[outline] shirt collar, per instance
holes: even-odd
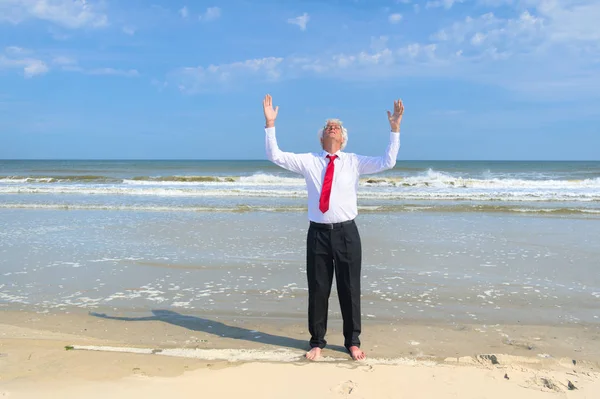
[[[341,150],[339,150],[335,153],[330,155],[337,155],[338,158],[341,159],[345,156],[345,152],[344,154]],[[326,156],[331,154],[324,150],[322,150],[320,154],[321,156],[321,158],[326,159]]]

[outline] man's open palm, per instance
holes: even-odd
[[[265,119],[268,122],[274,122],[277,116],[278,112],[278,106],[274,108],[273,109],[272,102],[272,96],[267,94],[264,99],[263,102],[263,108]]]
[[[403,104],[401,100],[397,100],[395,101],[394,102],[394,110],[393,114],[388,111],[387,112],[389,122],[391,127],[393,131],[395,131],[399,130],[399,128],[402,118],[404,110],[404,108]]]

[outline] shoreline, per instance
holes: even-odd
[[[525,398],[562,392],[577,397],[591,397],[600,387],[600,353],[576,346],[584,342],[591,345],[598,342],[598,330],[585,332],[583,327],[545,327],[545,336],[539,326],[496,326],[504,332],[484,333],[480,326],[464,326],[460,329],[429,325],[386,326],[369,323],[364,327],[363,346],[369,357],[365,362],[353,362],[335,341],[342,341],[338,321],[333,321],[328,338],[331,344],[323,351],[323,361],[311,362],[303,359],[307,337],[300,324],[268,325],[255,321],[221,322],[230,329],[224,337],[156,320],[136,323],[94,317],[81,314],[45,314],[3,311],[0,327],[0,397],[22,398],[41,397],[50,390],[64,398],[112,396],[158,398],[175,391],[178,397],[192,397],[200,392],[221,395],[243,394],[249,398],[317,394],[321,397],[336,397],[353,393],[353,397],[399,397],[393,393],[400,389],[409,397],[427,397],[434,394],[441,398],[454,396],[499,398],[509,393]],[[235,336],[232,332],[269,335],[273,339],[272,344]],[[509,341],[498,339],[508,332],[515,334]],[[567,381],[571,381],[577,389],[569,390]],[[315,380],[314,386],[305,384],[306,379]],[[402,330],[395,336],[393,329]],[[397,386],[402,380],[407,386]]]
[[[307,350],[309,337],[305,318],[249,317],[214,315],[205,316],[162,309],[134,313],[113,311],[109,313],[84,312],[79,309],[68,312],[59,311],[43,313],[23,311],[1,310],[2,318],[0,326],[47,332],[51,334],[66,334],[83,339],[83,344],[77,340],[65,345],[82,345],[89,341],[135,347],[158,349],[182,348],[189,349],[225,349],[236,348],[246,350]],[[382,358],[411,357],[439,361],[449,357],[471,356],[491,352],[523,357],[554,358],[569,358],[600,364],[600,324],[495,324],[413,320],[370,320],[364,317],[361,338],[363,348],[374,357]],[[343,345],[342,322],[341,317],[330,314],[326,339],[328,344],[323,353],[342,359],[348,355]]]

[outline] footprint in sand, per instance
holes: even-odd
[[[342,383],[338,385],[334,392],[336,392],[341,395],[349,395],[356,391],[357,385],[357,384],[350,380],[347,381]]]
[[[138,367],[136,367],[132,369],[133,374],[137,375],[146,376],[148,375]]]

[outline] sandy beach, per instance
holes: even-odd
[[[595,398],[600,390],[598,329],[530,326],[488,326],[486,330],[467,325],[450,327],[420,324],[401,326],[367,325],[364,348],[369,354],[368,361],[352,362],[339,345],[331,344],[319,362],[303,360],[305,332],[303,326],[290,323],[273,329],[273,324],[258,320],[248,322],[212,321],[216,334],[193,326],[203,322],[181,317],[179,323],[151,320],[135,323],[88,314],[44,314],[4,311],[0,332],[0,397],[21,398],[163,398],[168,396],[180,398],[204,396],[262,398],[290,397],[419,398],[507,398],[544,398],[548,397]],[[339,322],[333,322],[332,339],[341,338]]]

